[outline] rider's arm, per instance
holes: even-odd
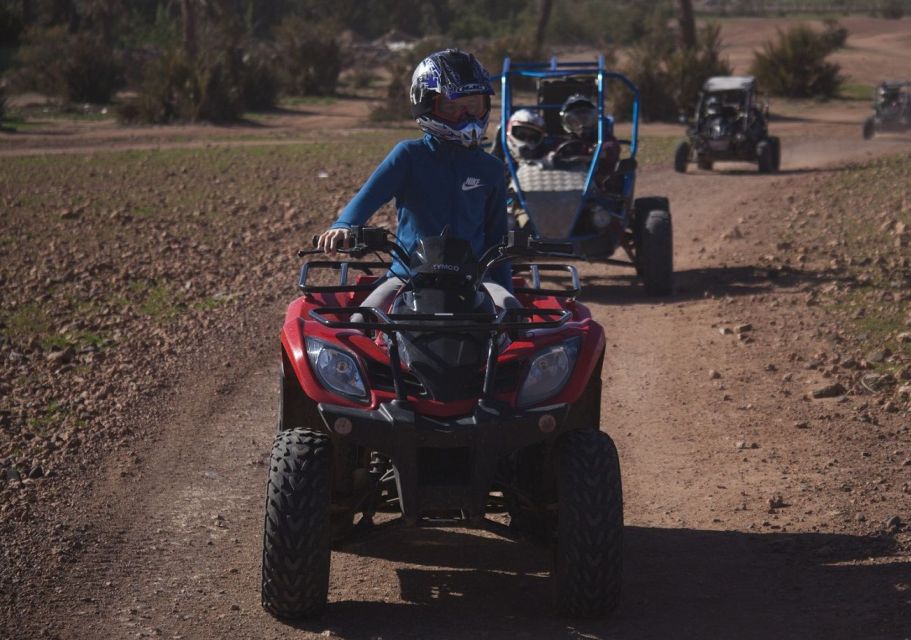
[[[348,228],[352,225],[362,225],[381,207],[399,194],[409,177],[410,171],[410,165],[407,155],[407,151],[403,143],[399,143],[389,154],[377,168],[360,190],[342,211],[337,221],[333,224],[331,228]]]
[[[506,200],[506,191],[505,178],[502,172],[496,172],[497,178],[494,182],[494,187],[488,196],[485,209],[485,240],[484,244],[485,250],[490,247],[502,242],[508,231]],[[490,278],[512,292],[511,271],[510,264],[506,263],[496,267],[489,274]]]

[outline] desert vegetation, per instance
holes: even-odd
[[[345,92],[359,92],[377,100],[372,120],[407,120],[406,87],[415,62],[428,52],[452,44],[473,50],[492,71],[498,70],[505,54],[517,60],[546,56],[555,48],[582,45],[598,47],[641,87],[646,119],[669,120],[690,109],[705,77],[731,73],[719,27],[709,21],[696,28],[695,16],[770,15],[789,11],[789,3],[723,2],[707,3],[674,2],[642,3],[625,0],[533,2],[514,0],[427,0],[415,8],[397,0],[344,1],[329,5],[315,0],[257,0],[102,2],[0,0],[0,73],[12,93],[33,92],[44,95],[65,111],[87,104],[110,105],[124,123],[162,123],[196,121],[227,122],[239,120],[247,112],[273,109],[282,97],[335,95],[343,79]],[[753,70],[770,92],[780,95],[822,97],[838,94],[840,70],[826,57],[846,43],[847,30],[831,19],[823,31],[795,25],[757,51]],[[890,0],[877,4],[877,11],[894,17],[903,11],[903,0]],[[850,2],[832,2],[819,9],[844,12],[860,10]],[[617,112],[622,116],[629,100],[618,94]]]
[[[798,24],[777,32],[777,41],[766,43],[761,51],[756,52],[751,70],[765,90],[775,95],[800,98],[813,97],[829,98],[837,95],[843,82],[839,66],[827,59],[830,54],[845,44],[848,33],[836,23],[829,23],[824,31],[820,32],[804,24]]]

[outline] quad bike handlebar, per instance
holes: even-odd
[[[576,298],[582,290],[577,270],[571,265],[563,264],[526,262],[523,258],[547,257],[575,259],[572,243],[537,239],[525,230],[511,230],[500,243],[488,249],[477,263],[479,269],[467,281],[476,287],[480,286],[492,268],[510,262],[513,273],[529,272],[533,283],[528,287],[514,287],[514,292],[537,296],[550,295],[562,298]],[[335,249],[340,253],[349,256],[355,260],[307,260],[301,268],[297,287],[305,294],[311,294],[371,291],[376,283],[370,282],[349,284],[348,277],[351,271],[358,271],[370,276],[375,269],[388,270],[392,265],[379,256],[379,260],[367,261],[360,259],[369,254],[384,253],[398,257],[402,264],[410,265],[410,258],[404,248],[388,238],[393,234],[385,228],[353,226],[344,246]],[[568,287],[542,287],[541,277],[545,272],[569,275],[572,284]],[[310,283],[310,273],[319,270],[329,270],[338,272],[338,283],[331,285]],[[298,251],[300,257],[325,253],[320,249]],[[319,236],[313,236],[312,243],[317,244]],[[399,276],[407,280],[413,276]]]
[[[529,232],[521,230],[511,230],[500,243],[491,247],[480,257],[479,262],[482,268],[482,278],[494,267],[515,257],[542,256],[565,257],[573,257],[573,243],[535,239]],[[409,264],[409,253],[396,242],[389,239],[391,232],[384,228],[352,225],[343,247],[337,247],[337,252],[360,258],[371,253],[382,252],[396,257],[405,264]],[[298,257],[325,253],[320,249],[298,250]],[[311,239],[311,245],[317,248],[319,236],[314,234]]]

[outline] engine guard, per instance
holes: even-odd
[[[417,414],[410,408],[392,401],[381,404],[377,410],[367,410],[320,403],[318,408],[331,439],[380,452],[390,458],[396,471],[401,510],[404,518],[413,519],[448,511],[460,511],[463,518],[473,521],[483,518],[488,495],[501,457],[509,452],[540,442],[552,440],[572,428],[566,421],[570,406],[564,403],[520,411],[496,408],[479,402],[472,415],[451,419],[437,419]]]

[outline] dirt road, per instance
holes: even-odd
[[[620,270],[586,264],[584,299],[607,329],[608,349],[604,367],[603,426],[618,442],[623,470],[627,528],[624,597],[618,613],[607,623],[553,619],[548,610],[548,553],[533,546],[455,529],[384,535],[334,553],[328,611],[322,619],[292,627],[270,618],[258,605],[265,465],[275,425],[277,330],[282,309],[261,309],[244,343],[224,345],[213,335],[210,351],[172,394],[141,410],[136,431],[152,435],[110,454],[108,465],[81,495],[70,529],[80,533],[82,551],[52,579],[36,587],[19,621],[9,621],[12,637],[107,638],[276,638],[299,637],[388,638],[903,638],[911,635],[911,562],[882,532],[882,519],[894,511],[908,520],[907,497],[885,491],[869,504],[848,486],[875,483],[887,456],[911,454],[907,436],[890,444],[856,422],[842,405],[801,399],[818,372],[805,369],[803,360],[820,347],[811,312],[797,304],[806,275],[772,278],[757,266],[784,226],[787,198],[812,188],[828,167],[908,148],[907,139],[879,140],[861,148],[857,126],[846,126],[836,135],[787,143],[781,175],[761,177],[747,167],[681,176],[661,167],[641,173],[638,193],[669,195],[674,215],[678,293],[669,300],[646,299]],[[750,323],[751,330],[724,336],[718,329]]]

